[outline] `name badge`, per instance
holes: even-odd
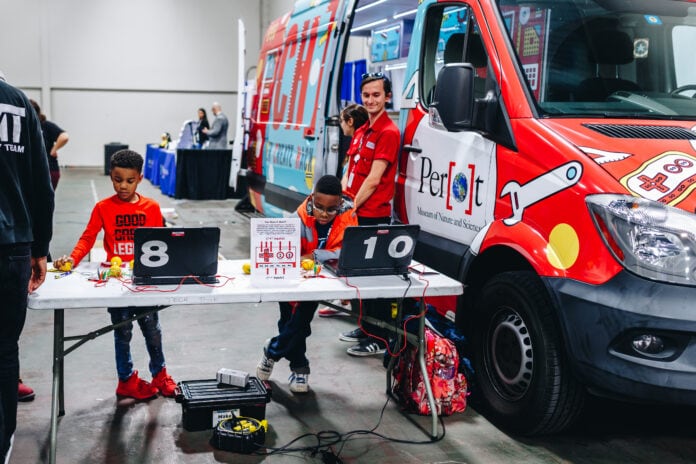
[[[371,141],[369,141],[366,143],[366,147],[370,149],[374,149],[375,147],[375,143]]]

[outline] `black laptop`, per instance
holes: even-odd
[[[406,275],[414,253],[420,227],[416,225],[400,225],[355,226],[346,228],[344,234],[342,248],[339,259],[332,259],[324,261],[323,266],[337,276]]]
[[[152,228],[136,228],[134,236],[134,252],[133,283],[137,285],[156,285],[210,283],[217,283],[216,277],[218,266],[218,250],[220,235],[220,229],[216,227],[190,228],[168,228],[164,227]]]

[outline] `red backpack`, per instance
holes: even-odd
[[[452,341],[439,335],[427,327],[425,333],[425,361],[431,387],[436,405],[437,414],[447,416],[457,412],[462,412],[466,409],[467,383],[465,376],[458,372],[459,358],[456,347]],[[422,374],[418,363],[416,347],[409,345],[401,354],[393,371],[393,382],[392,391],[404,408],[410,412],[425,415],[430,415],[430,408]]]

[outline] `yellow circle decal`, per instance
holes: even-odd
[[[546,252],[550,264],[555,268],[564,270],[570,268],[577,260],[579,253],[579,238],[574,228],[567,224],[562,223],[555,226],[551,232],[549,237],[549,241]]]

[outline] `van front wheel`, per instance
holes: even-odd
[[[472,400],[475,407],[497,426],[516,434],[525,435],[547,434],[561,431],[571,425],[580,413],[584,402],[584,390],[572,376],[563,349],[560,332],[554,313],[555,309],[543,284],[533,272],[505,272],[492,278],[485,284],[474,308],[474,324],[470,331],[472,335],[475,378]]]

